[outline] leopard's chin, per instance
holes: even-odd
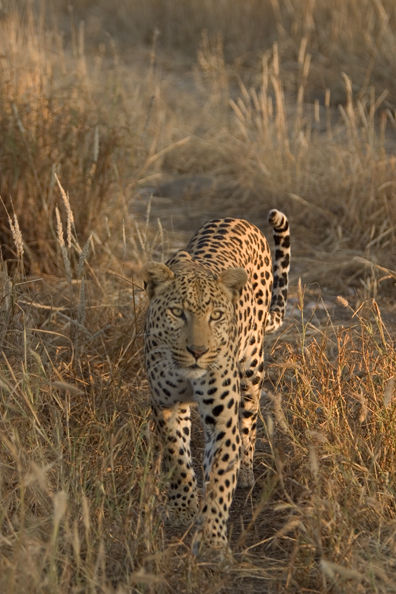
[[[192,365],[194,366],[181,368],[178,369],[179,375],[180,375],[185,379],[197,379],[203,376],[207,371],[206,369],[202,368],[197,365]]]

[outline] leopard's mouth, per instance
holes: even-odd
[[[173,359],[178,375],[186,379],[196,379],[204,375],[207,371],[208,367],[207,362],[202,361],[198,360],[192,360],[189,358],[179,357],[173,352]]]

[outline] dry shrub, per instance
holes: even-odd
[[[89,61],[85,54],[83,30],[79,38],[78,57],[70,63],[70,58],[64,52],[61,35],[55,31],[49,31],[29,12],[26,24],[16,11],[1,23],[1,75],[0,107],[1,113],[0,132],[2,140],[0,192],[9,211],[13,208],[17,213],[25,244],[27,260],[34,270],[49,273],[54,272],[56,230],[55,225],[55,208],[62,200],[56,181],[56,174],[69,193],[76,233],[83,244],[93,229],[104,229],[105,216],[124,208],[126,184],[133,188],[139,178],[139,171],[145,168],[150,145],[141,135],[149,109],[144,92],[134,97],[134,112],[127,110],[122,89],[119,84],[116,56],[113,57],[113,68],[103,70],[103,56],[99,54]],[[12,251],[9,227],[5,222],[0,229],[5,256],[8,260]]]

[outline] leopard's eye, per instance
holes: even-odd
[[[211,316],[211,320],[217,321],[218,320],[223,316],[223,312],[219,310],[216,310],[212,312]]]
[[[172,307],[174,308],[170,308],[170,311],[174,316],[179,318],[183,316],[183,310],[181,308],[177,307]]]

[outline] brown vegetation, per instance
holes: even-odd
[[[143,0],[82,1],[72,11],[64,1],[48,8],[4,1],[0,24],[0,237],[0,587],[1,593],[116,592],[394,592],[396,588],[395,544],[396,436],[395,414],[396,258],[396,6],[393,0],[265,0],[211,2]],[[150,422],[147,385],[141,362],[143,300],[138,271],[147,258],[161,259],[185,241],[203,221],[217,214],[246,217],[265,230],[267,210],[280,207],[290,218],[293,236],[291,304],[284,330],[267,345],[267,378],[256,457],[257,483],[251,493],[238,492],[231,522],[234,561],[225,566],[195,561],[188,549],[192,534],[164,528],[161,515],[166,478],[160,477]],[[199,455],[202,442],[198,426],[194,437]]]

